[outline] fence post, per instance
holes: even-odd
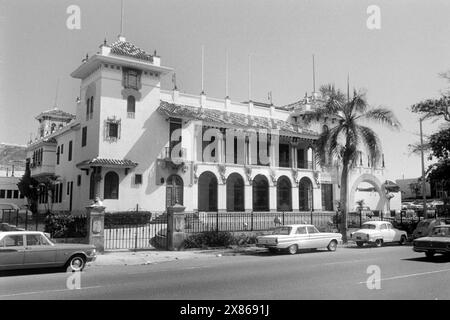
[[[91,205],[86,207],[87,213],[87,219],[88,243],[94,245],[99,252],[104,252],[105,243],[104,230],[105,207],[101,203],[99,199],[97,198],[95,203]]]
[[[313,213],[311,209],[310,216],[310,224],[313,224]]]
[[[16,227],[20,226],[19,225],[19,209],[17,209],[16,212]]]
[[[216,215],[216,231],[218,234],[219,230],[219,213],[217,210]]]
[[[26,208],[25,223],[25,230],[28,230],[28,208]]]
[[[185,227],[185,207],[178,204],[167,208],[167,216],[168,220],[167,231],[167,249],[171,251],[183,249],[182,248],[183,243],[186,238]]]
[[[359,227],[362,228],[362,210],[363,209],[359,208],[359,220],[360,224],[359,222]]]
[[[381,215],[381,219],[379,220],[383,221],[384,219],[383,212],[385,211],[381,210],[380,215]]]
[[[253,210],[251,213],[251,231],[253,231],[253,217],[254,219],[253,214]]]
[[[282,225],[284,225],[285,218],[285,214],[283,210],[282,217]]]

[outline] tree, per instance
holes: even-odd
[[[29,165],[29,162],[27,162],[24,174],[17,184],[19,190],[24,197],[26,197],[29,209],[34,213],[38,212],[37,211],[37,207],[39,183],[37,180],[31,177],[31,173]]]
[[[51,174],[53,175],[48,175],[40,178],[39,181],[39,185],[41,186],[40,190],[48,195],[48,199],[49,199],[46,204],[46,208],[48,213],[52,211],[55,196],[56,190],[55,185],[59,178],[59,176],[55,175]]]
[[[347,180],[350,169],[358,164],[359,150],[364,148],[374,163],[378,162],[381,156],[381,144],[377,135],[372,129],[362,124],[364,122],[376,122],[392,129],[400,127],[400,123],[389,109],[381,107],[370,107],[366,100],[365,93],[354,90],[353,97],[347,97],[339,90],[330,84],[321,87],[320,91],[324,100],[317,108],[305,113],[304,120],[306,124],[313,122],[320,122],[327,118],[333,118],[337,119],[337,124],[328,130],[323,131],[316,142],[315,150],[320,166],[328,166],[334,162],[339,162],[342,168],[340,180],[340,201],[342,214],[341,229],[344,243],[347,243],[347,220],[348,206],[347,202],[348,190]]]

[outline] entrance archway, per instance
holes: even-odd
[[[206,171],[201,174],[198,181],[198,211],[206,211],[208,212],[217,211],[218,205],[218,200],[217,196],[218,192],[218,184],[216,176],[212,172]]]
[[[227,181],[226,187],[227,205],[227,211],[245,211],[244,204],[244,181],[241,175],[237,173],[233,173],[228,176]]]
[[[376,210],[380,211],[384,210],[385,205],[386,203],[386,199],[384,193],[384,188],[380,180],[375,176],[371,174],[363,174],[355,180],[350,190],[349,196],[348,201],[349,199],[348,206],[349,210],[353,210],[356,206],[356,202],[362,199],[356,199],[355,196],[358,186],[363,185],[360,187],[368,190],[367,184],[368,184],[373,187],[373,190],[368,192],[375,192],[380,196],[376,204],[375,208],[369,208],[372,210]],[[365,187],[363,183],[367,185]]]

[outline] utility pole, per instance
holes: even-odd
[[[422,126],[423,118],[420,118],[420,135],[421,155],[422,175],[422,186],[423,206],[423,214],[424,220],[426,217],[427,210],[426,195],[426,190],[425,171],[424,153],[423,146],[423,137]]]

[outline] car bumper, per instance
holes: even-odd
[[[413,247],[413,251],[418,252],[428,252],[443,253],[450,253],[450,249],[442,248],[438,248],[420,247]]]
[[[86,262],[87,261],[88,262],[92,262],[96,260],[97,256],[87,256]]]

